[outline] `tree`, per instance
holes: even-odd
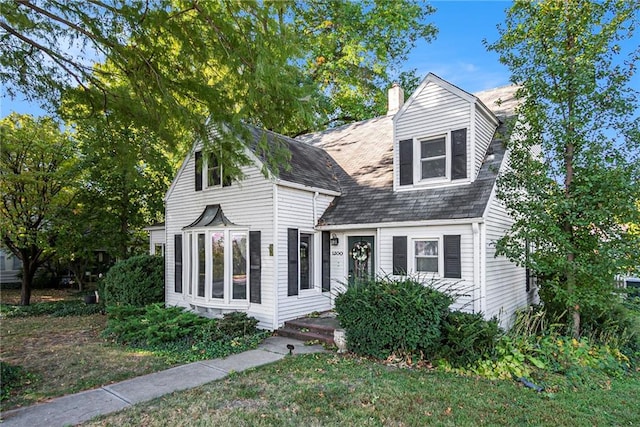
[[[113,256],[120,258],[126,258],[135,238],[134,233],[148,224],[162,220],[164,210],[163,199],[176,169],[176,161],[166,150],[165,144],[149,129],[135,127],[130,123],[104,116],[89,119],[76,123],[76,136],[81,154],[82,180],[82,188],[78,195],[78,200],[82,207],[77,217],[85,226],[79,231],[93,242],[92,248],[106,250]]]
[[[2,203],[0,207],[0,218],[2,222],[2,244],[21,260],[23,268],[21,298],[21,305],[29,305],[30,301],[32,281],[37,269],[52,257],[56,239],[62,223],[73,203],[77,170],[77,158],[74,144],[67,134],[60,131],[59,124],[50,118],[35,119],[27,115],[12,114],[0,121],[0,196]]]
[[[640,122],[638,118],[637,92],[629,85],[640,51],[630,52],[626,62],[620,59],[619,41],[631,37],[638,20],[639,3],[635,1],[606,0],[601,2],[578,0],[532,2],[528,0],[517,0],[507,13],[505,25],[499,28],[501,39],[488,47],[500,54],[500,60],[511,69],[513,82],[521,86],[517,94],[521,102],[509,145],[511,168],[499,181],[498,194],[515,220],[512,230],[499,242],[499,252],[531,270],[542,279],[540,293],[548,310],[570,314],[564,321],[570,326],[574,336],[580,336],[581,324],[591,319],[612,300],[613,276],[640,260],[640,240],[626,224],[638,222],[639,214],[636,204],[640,190]]]
[[[172,145],[187,130],[207,141],[206,121],[220,133],[222,159],[232,167],[247,161],[237,140],[245,132],[242,124],[247,122],[282,133],[293,135],[333,123],[362,119],[374,114],[393,73],[418,39],[430,40],[435,34],[435,27],[423,21],[434,9],[409,0],[348,2],[332,1],[261,2],[156,0],[65,2],[52,1],[0,0],[4,48],[0,61],[0,78],[12,92],[17,88],[33,99],[44,100],[56,108],[69,88],[75,89],[74,100],[89,106],[88,114],[117,113],[133,120],[138,127],[148,127]]]

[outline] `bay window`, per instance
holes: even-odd
[[[189,253],[188,257],[190,266],[184,273],[184,279],[188,284],[188,297],[216,304],[230,305],[241,303],[248,303],[248,287],[249,281],[247,265],[248,249],[248,232],[243,230],[217,229],[208,229],[208,230],[184,232],[185,240],[190,243],[183,250]],[[191,289],[195,289],[195,295],[192,294]]]

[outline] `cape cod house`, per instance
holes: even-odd
[[[152,251],[164,250],[166,266],[166,304],[185,307],[210,317],[241,310],[258,319],[262,328],[278,329],[285,321],[332,308],[336,289],[359,277],[377,275],[398,276],[407,274],[451,284],[457,291],[456,307],[497,317],[507,325],[514,311],[535,299],[535,289],[528,286],[524,270],[495,255],[495,242],[510,227],[510,220],[495,194],[496,176],[508,161],[499,131],[503,119],[514,113],[514,87],[505,87],[472,95],[430,73],[405,104],[401,87],[394,86],[390,91],[388,115],[292,139],[252,128],[253,137],[281,138],[291,151],[291,166],[263,176],[261,159],[251,152],[255,165],[243,168],[244,180],[230,183],[221,181],[219,165],[204,156],[198,143],[188,155],[166,195],[165,225],[150,228]]]

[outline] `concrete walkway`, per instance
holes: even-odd
[[[197,362],[134,378],[99,388],[57,398],[47,402],[0,413],[2,427],[17,426],[32,427],[43,426],[50,427],[76,425],[99,415],[115,412],[138,403],[147,401],[175,391],[196,387],[211,381],[223,378],[232,372],[236,372],[278,361],[289,355],[288,344],[294,345],[293,354],[313,353],[326,351],[320,345],[305,346],[303,341],[281,337],[270,337],[255,349],[224,358]]]

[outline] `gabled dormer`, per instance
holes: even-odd
[[[418,88],[394,116],[393,121],[394,149],[394,190],[399,191],[430,188],[471,183],[475,180],[495,131],[499,124],[498,119],[479,99],[429,72]]]

